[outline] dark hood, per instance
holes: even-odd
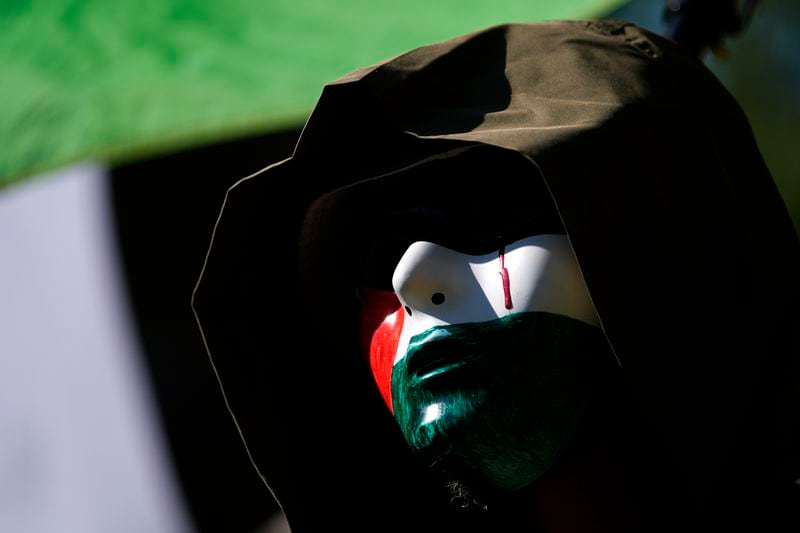
[[[420,181],[402,182],[415,166],[458,157],[474,149],[521,178],[503,189],[503,171],[486,178],[487,166],[468,172],[456,194],[466,195],[488,179],[511,195],[527,181],[546,184],[571,243],[634,404],[669,452],[660,461],[679,474],[687,505],[736,513],[740,503],[757,506],[797,497],[798,459],[798,356],[800,247],[793,226],[739,105],[702,62],[667,40],[620,20],[501,25],[409,52],[327,84],[291,157],[241,181],[228,191],[193,305],[226,398],[256,468],[282,506],[295,533],[320,530],[320,524],[350,524],[374,530],[407,529],[435,510],[438,494],[413,462],[354,345],[354,276],[364,239],[381,237],[372,221],[392,201],[408,202],[445,175],[433,172]]]

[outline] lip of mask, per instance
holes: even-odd
[[[556,462],[576,433],[581,416],[591,396],[594,370],[609,348],[600,328],[579,320],[549,312],[523,312],[484,322],[436,326],[412,337],[405,357],[399,360],[392,371],[391,390],[394,414],[411,449],[425,461],[435,463],[457,478],[495,490],[510,491],[519,489],[536,480]]]

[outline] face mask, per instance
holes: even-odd
[[[572,439],[591,395],[593,370],[609,350],[570,247],[564,235],[543,234],[524,238],[486,255],[472,256],[429,242],[414,242],[397,263],[393,278],[394,293],[372,292],[373,311],[366,340],[374,376],[412,451],[424,461],[446,471],[450,477],[496,490],[516,490],[536,480],[556,462]],[[381,324],[374,316],[387,317]]]

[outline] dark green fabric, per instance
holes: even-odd
[[[35,173],[84,159],[123,162],[244,135],[299,127],[305,121],[324,83],[351,70],[414,47],[494,23],[596,15],[620,4],[621,0],[565,0],[550,3],[519,0],[426,2],[417,0],[402,2],[354,0],[337,1],[309,0],[300,3],[287,0],[253,1],[151,0],[107,2],[99,0],[4,0],[0,6],[0,158],[0,187]]]
[[[445,159],[467,147],[482,147],[488,159],[497,158],[497,170],[483,180],[468,180],[459,195],[475,197],[505,181],[503,153],[516,152],[527,161],[528,172],[514,179],[544,180],[556,204],[611,347],[631,392],[626,408],[641,429],[654,432],[637,447],[647,497],[662,508],[650,516],[655,530],[674,530],[658,519],[690,520],[702,530],[744,529],[778,531],[798,506],[800,467],[799,399],[800,245],[784,204],[756,145],[748,121],[737,102],[702,62],[669,41],[626,22],[605,20],[502,25],[418,49],[327,84],[292,157],[229,191],[194,304],[228,400],[260,471],[299,529],[307,525],[320,501],[301,481],[322,473],[331,479],[350,478],[358,488],[343,495],[361,504],[350,519],[370,521],[391,515],[387,501],[398,502],[411,520],[428,510],[425,474],[415,469],[397,442],[403,440],[387,413],[355,346],[354,276],[366,245],[358,239],[372,220],[360,218],[358,184],[365,180],[392,183],[399,202],[418,206],[420,189],[406,186],[397,171],[429,158]],[[302,338],[304,357],[268,356],[267,324],[285,338]],[[326,437],[336,435],[312,456],[294,452],[298,444]],[[331,402],[351,421],[342,432],[342,417],[326,416]],[[288,431],[268,434],[263,427],[267,419]],[[288,268],[279,278],[263,275],[276,265]],[[271,315],[275,301],[288,321]],[[278,200],[283,211],[264,209]],[[507,196],[518,197],[511,179]],[[293,270],[287,258],[300,257]],[[299,423],[291,413],[308,415]]]

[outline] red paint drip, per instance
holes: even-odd
[[[504,293],[504,304],[506,309],[510,310],[513,306],[510,290],[510,280],[507,268],[505,267],[504,260],[504,246],[502,246],[499,251],[499,255],[501,271],[500,272],[502,280],[502,284]]]

